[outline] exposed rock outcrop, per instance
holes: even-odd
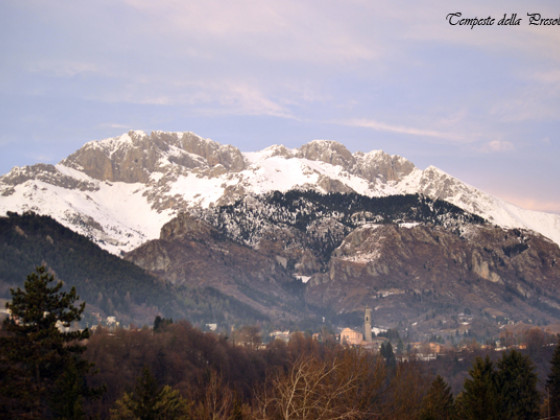
[[[297,152],[296,156],[311,160],[320,161],[333,165],[341,166],[345,168],[349,168],[353,166],[355,162],[355,159],[351,152],[342,144],[334,141],[313,141],[302,146]]]
[[[262,319],[295,320],[304,315],[302,285],[290,275],[282,258],[265,255],[258,251],[230,240],[205,222],[195,218],[188,214],[181,214],[162,228],[161,238],[147,243],[126,255],[126,259],[153,273],[159,277],[177,286],[185,286],[204,289],[211,288],[233,298],[261,314]]]
[[[426,321],[421,318],[427,313],[434,310],[444,317],[461,312],[466,308],[481,316],[487,308],[494,308],[507,319],[552,322],[559,314],[556,309],[560,303],[557,287],[560,280],[560,248],[541,236],[517,230],[507,230],[487,225],[469,226],[463,233],[451,232],[441,227],[425,225],[401,227],[395,225],[361,226],[349,234],[333,253],[326,272],[314,275],[309,282],[306,293],[308,302],[315,305],[334,308],[337,312],[352,312],[367,305],[375,308],[377,318],[389,324],[397,322],[411,323]]]
[[[53,165],[47,164],[37,164],[32,166],[18,167],[14,168],[7,174],[2,177],[2,183],[11,186],[16,186],[29,181],[40,181],[48,184],[67,189],[76,189],[82,191],[95,191],[99,189],[98,186],[91,182],[81,180],[62,173]]]
[[[120,181],[130,183],[148,183],[152,173],[164,170],[165,165],[173,164],[183,169],[190,170],[197,168],[209,169],[219,165],[229,171],[240,171],[246,166],[241,152],[233,146],[223,145],[200,137],[190,132],[178,133],[152,132],[149,136],[142,132],[132,131],[117,138],[108,139],[100,142],[90,142],[61,162],[63,165],[80,170],[96,179],[115,182]]]
[[[365,154],[360,152],[356,153],[356,163],[352,172],[372,182],[378,181],[385,182],[397,182],[403,179],[410,174],[415,168],[413,163],[399,156],[392,156],[380,151],[376,151]]]

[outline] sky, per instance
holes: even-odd
[[[524,208],[560,213],[560,25],[529,25],[529,14],[540,13],[540,24],[560,19],[559,1],[489,1],[313,0],[95,0],[1,0],[0,11],[0,175],[16,166],[58,162],[89,141],[117,136],[131,130],[190,131],[223,144],[231,144],[243,151],[257,151],[275,143],[295,148],[317,138],[341,141],[351,152],[380,150],[407,158],[421,169],[433,165],[469,184]],[[501,19],[517,13],[518,25],[497,25]],[[488,17],[496,19],[490,24],[473,26],[462,19],[488,24]]]

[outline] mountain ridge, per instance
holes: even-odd
[[[432,166],[422,170],[401,156],[387,154],[378,150],[351,153],[343,144],[330,140],[315,140],[294,149],[274,145],[257,152],[243,152],[231,145],[223,145],[190,132],[178,133],[155,131],[149,135],[141,131],[131,131],[120,136],[88,143],[56,165],[41,164],[13,169],[0,178],[0,213],[30,211],[50,215],[66,226],[89,237],[105,249],[116,254],[129,251],[147,241],[158,237],[161,226],[185,209],[200,208],[232,203],[249,193],[259,194],[277,190],[283,192],[293,189],[312,190],[323,193],[340,192],[354,192],[370,197],[417,193],[447,201],[503,227],[531,229],[560,244],[560,215],[521,209],[468,185]]]
[[[471,329],[459,321],[461,312],[468,311],[476,321],[472,326],[479,338],[495,336],[504,323],[523,321],[540,325],[555,322],[560,318],[560,298],[557,293],[557,283],[560,278],[560,247],[541,235],[525,230],[500,228],[447,202],[418,195],[379,197],[367,197],[354,193],[331,193],[291,190],[285,193],[276,192],[246,196],[232,204],[198,209],[179,215],[163,227],[159,239],[152,240],[126,254],[125,258],[166,281],[178,285],[200,286],[209,285],[277,321],[284,322],[314,315],[316,325],[321,317],[337,324],[348,321],[358,325],[365,307],[372,307],[377,324],[404,328],[415,337],[424,339],[435,333],[454,337]]]

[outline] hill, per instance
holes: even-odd
[[[95,325],[107,321],[107,316],[113,316],[122,324],[151,325],[157,315],[168,318],[189,319],[194,322],[213,321],[212,312],[226,308],[225,313],[240,319],[254,320],[254,312],[212,288],[175,287],[150,274],[136,265],[110,254],[85,237],[74,232],[63,226],[50,217],[27,213],[21,215],[10,212],[7,217],[0,217],[0,265],[4,268],[0,273],[0,298],[7,299],[11,297],[9,288],[22,287],[27,275],[33,271],[37,265],[45,265],[67,287],[75,286],[81,299],[87,303],[84,323]]]

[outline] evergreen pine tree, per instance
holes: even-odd
[[[487,355],[485,359],[477,357],[473,366],[469,371],[470,378],[465,379],[463,392],[460,395],[457,402],[459,414],[459,418],[467,420],[495,420],[500,419],[498,404],[498,396],[496,384],[496,373],[493,364]]]
[[[449,420],[454,418],[454,404],[452,392],[449,386],[440,375],[437,375],[435,379],[432,383],[426,395],[422,400],[420,416],[420,420]]]
[[[5,367],[0,400],[6,415],[12,418],[49,418],[72,414],[70,418],[81,418],[82,414],[81,405],[82,397],[90,395],[84,379],[91,365],[80,358],[86,347],[79,342],[89,337],[89,330],[68,330],[75,321],[79,321],[86,303],[75,305],[79,298],[74,287],[68,292],[61,291],[63,286],[62,282],[56,282],[54,276],[48,273],[46,268],[42,266],[28,276],[23,289],[11,289],[12,299],[6,306],[10,312],[10,316],[4,321],[2,337],[0,341],[0,360]],[[74,391],[61,394],[71,389]]]
[[[181,396],[178,391],[173,389],[167,385],[160,387],[148,368],[144,367],[142,374],[137,380],[133,391],[129,393],[125,393],[121,398],[116,401],[115,406],[111,411],[111,420],[149,420],[172,419],[186,419],[190,418],[188,404]]]
[[[550,417],[560,417],[560,341],[556,346],[551,362],[551,369],[546,382],[548,397],[548,401],[550,412]]]
[[[381,345],[380,352],[383,357],[384,357],[386,362],[386,366],[390,369],[395,369],[396,367],[396,360],[395,355],[393,351],[393,348],[390,342],[385,343],[387,344],[383,343]]]
[[[500,412],[503,418],[514,420],[527,420],[539,418],[539,408],[540,396],[536,388],[537,382],[537,377],[534,371],[534,367],[528,356],[523,355],[517,351],[513,350],[504,354],[498,363],[497,378],[497,383],[499,395],[499,402]]]

